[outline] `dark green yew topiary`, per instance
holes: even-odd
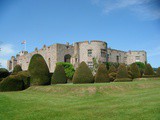
[[[108,75],[106,66],[103,64],[102,63],[99,67],[95,76],[95,81],[94,82],[98,83],[109,82],[109,76]]]
[[[136,63],[133,63],[132,65],[131,63],[130,70],[132,73],[133,80],[135,78],[140,78],[141,74],[138,67]]]
[[[123,64],[121,64],[118,69],[117,75],[115,80],[113,81],[118,82],[122,82],[131,81],[133,80],[129,78],[128,72],[126,66]]]
[[[115,74],[117,72],[116,68],[112,65],[109,69],[110,70],[107,72],[112,73],[114,72]]]
[[[24,85],[24,89],[28,89],[26,88],[30,87],[30,75],[28,71],[20,71],[22,72],[18,72],[17,77],[18,75],[21,79],[22,81],[23,79]]]
[[[17,91],[25,89],[24,88],[24,83],[20,76],[15,75],[12,75],[8,76],[9,77],[3,79],[0,84],[0,91]]]
[[[147,64],[145,68],[144,76],[145,75],[154,75],[154,71],[151,65],[149,64]]]
[[[73,77],[73,82],[74,84],[79,83],[93,83],[94,81],[93,76],[91,71],[88,67],[85,62],[82,62],[76,70]]]
[[[50,75],[48,67],[43,57],[39,54],[36,54],[32,56],[29,66],[29,69],[28,69],[31,76],[30,81],[31,85],[49,85],[50,83]]]
[[[10,74],[8,70],[4,68],[0,68],[0,82],[3,78],[7,78],[6,77],[10,75],[8,74]]]
[[[56,67],[51,79],[51,83],[54,84],[67,83],[67,79],[65,71],[63,66],[61,65],[56,65]]]
[[[13,70],[13,74],[16,73],[20,72],[21,70],[22,72],[22,69],[20,65],[16,65]]]
[[[160,67],[159,67],[156,72],[156,74],[159,78],[160,76]]]

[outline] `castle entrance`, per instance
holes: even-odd
[[[64,62],[66,62],[70,63],[71,57],[71,55],[70,54],[66,54],[64,57]]]

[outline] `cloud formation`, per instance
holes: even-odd
[[[1,67],[7,68],[5,67],[7,67],[6,63],[7,65],[7,60],[13,55],[15,55],[17,51],[15,50],[13,45],[11,44],[0,44],[1,51],[0,52],[0,59]]]
[[[144,19],[151,20],[155,20],[160,19],[160,7],[159,9],[160,1],[158,0],[91,0],[92,2],[92,4],[97,5],[103,7],[103,9],[104,13],[109,14],[113,11],[123,9],[125,8],[131,11],[132,12],[136,13],[137,15]]]

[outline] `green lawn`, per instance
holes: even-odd
[[[128,120],[132,119],[137,120],[160,120],[160,79],[149,79],[147,80],[142,80],[131,82],[116,83],[94,84],[79,84],[75,85],[71,84],[59,85],[30,87],[29,89],[19,92],[0,92],[0,120],[108,120],[114,119],[117,120],[119,119],[124,120]]]

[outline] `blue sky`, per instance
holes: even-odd
[[[27,40],[27,49],[29,52],[33,51],[36,47],[41,48],[44,44],[49,45],[56,43],[64,43],[68,42],[71,44],[78,41],[91,40],[102,40],[107,42],[109,47],[117,49],[126,51],[131,50],[143,50],[147,51],[148,55],[148,62],[154,67],[160,66],[160,4],[159,0],[0,0],[0,48],[2,49],[0,53],[0,60],[2,67],[6,67],[6,60],[10,58],[11,56],[16,54],[23,49],[23,45],[21,45],[22,40]]]

